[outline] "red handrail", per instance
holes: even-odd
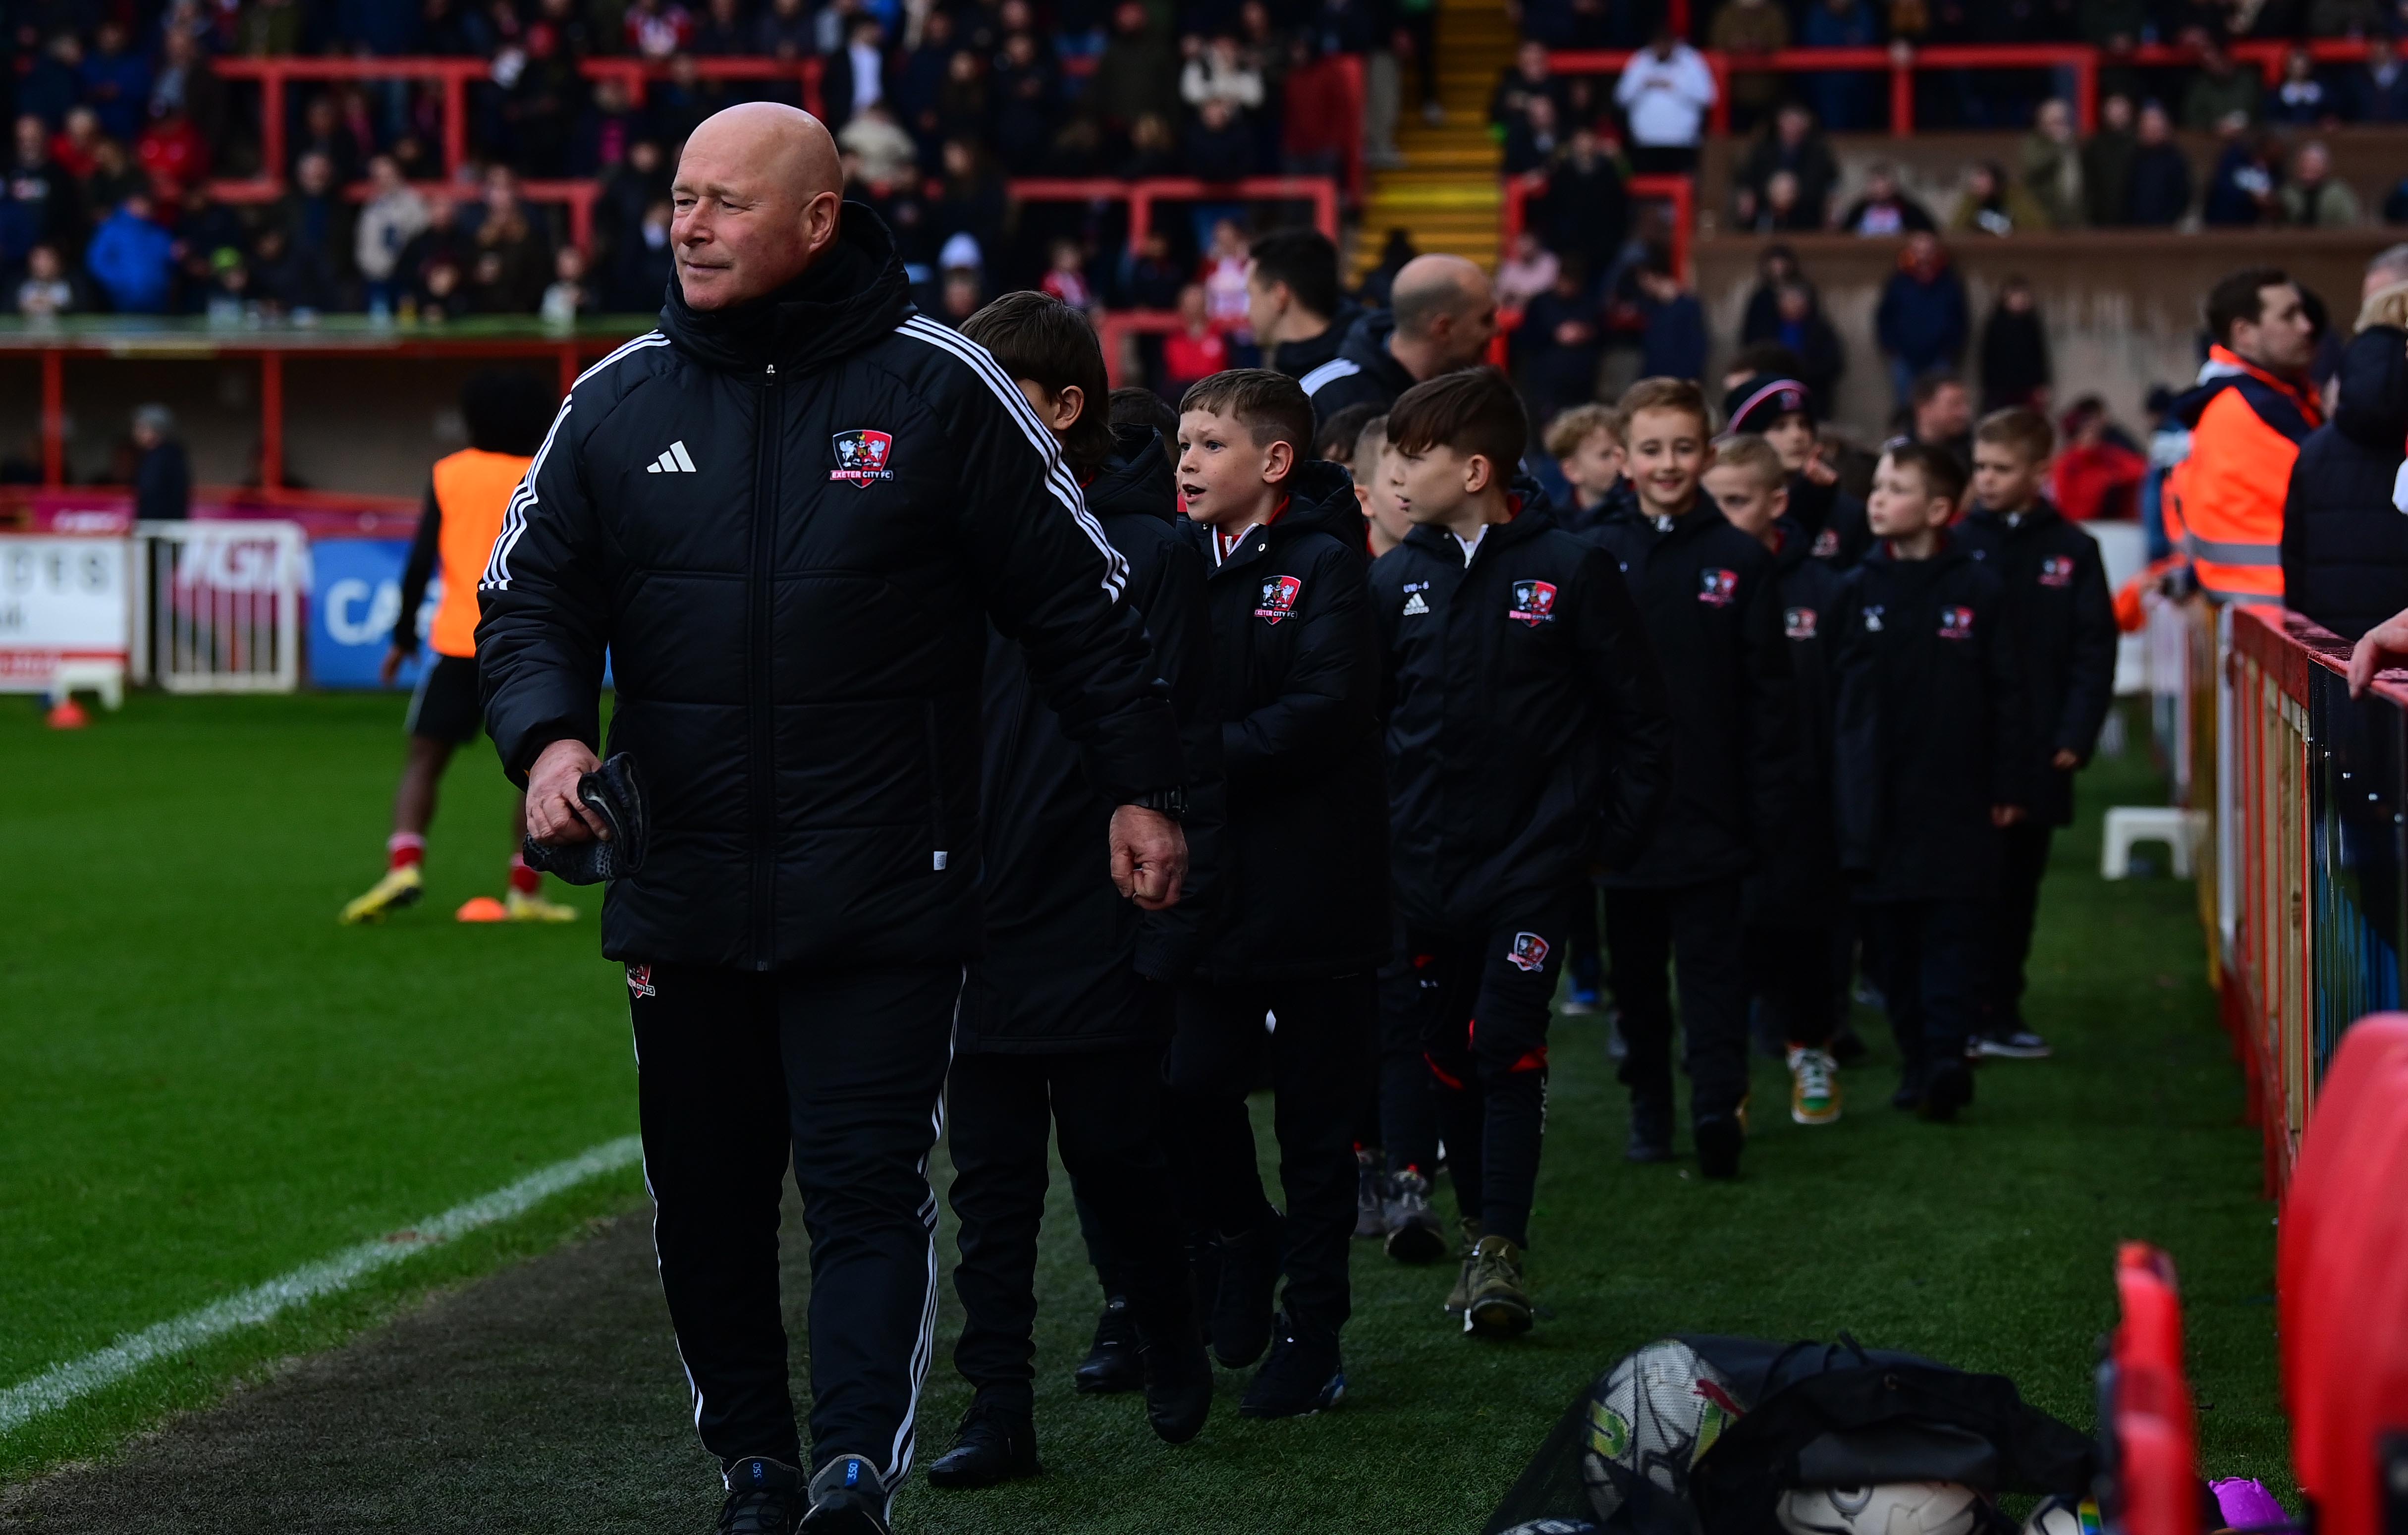
[[[1691,249],[1694,225],[1695,188],[1691,177],[1652,175],[1630,177],[1627,186],[1633,198],[1666,200],[1672,204],[1670,259],[1674,272],[1684,281],[1692,280]],[[1499,256],[1502,260],[1526,224],[1526,201],[1543,193],[1549,180],[1543,172],[1534,172],[1508,179],[1504,183],[1499,238]]]
[[[1909,136],[1914,132],[1913,74],[1916,69],[1947,69],[2069,67],[2076,72],[2075,117],[2083,133],[2096,129],[2098,71],[2102,51],[2085,45],[1954,45],[1919,48],[1901,42],[1884,48],[1789,49],[1751,54],[1705,50],[1702,55],[1717,83],[1717,97],[1710,117],[1714,134],[1730,132],[1729,79],[1734,72],[1798,73],[1886,70],[1890,75],[1891,126],[1894,136]],[[1555,71],[1575,74],[1618,74],[1635,54],[1627,50],[1554,50],[1549,56]],[[2279,61],[2271,71],[2279,75]]]

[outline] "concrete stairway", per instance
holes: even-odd
[[[1400,168],[1373,171],[1353,263],[1356,280],[1377,264],[1389,230],[1407,228],[1421,251],[1458,253],[1493,268],[1501,203],[1501,148],[1491,136],[1486,118],[1489,96],[1502,70],[1511,63],[1517,37],[1501,0],[1440,0],[1437,29],[1444,123],[1434,127],[1422,121],[1417,73],[1406,67],[1398,138],[1404,164]]]

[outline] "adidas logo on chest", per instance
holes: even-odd
[[[656,460],[647,466],[647,473],[697,473],[696,466],[681,439],[672,443]]]

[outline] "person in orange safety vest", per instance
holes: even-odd
[[[2214,601],[2282,603],[2281,547],[2285,498],[2300,443],[2325,418],[2306,371],[2315,344],[2315,329],[2298,286],[2278,267],[2252,267],[2225,278],[2210,292],[2206,318],[2214,344],[2196,387],[2174,402],[2173,413],[2191,432],[2190,454],[2168,477],[2165,502],[2169,533],[2191,563],[2200,589]]]
[[[399,611],[380,675],[388,686],[419,646],[418,621],[428,581],[439,563],[443,590],[426,638],[434,653],[422,672],[406,718],[408,751],[394,803],[386,872],[375,886],[345,907],[340,919],[347,924],[374,923],[423,897],[424,834],[434,815],[439,781],[455,749],[474,739],[483,725],[474,635],[480,616],[478,584],[509,506],[542,442],[557,403],[557,394],[528,374],[493,370],[472,377],[463,392],[462,406],[471,445],[435,463],[420,524],[403,574]],[[543,898],[540,875],[513,854],[505,897],[477,897],[458,909],[461,921],[570,921],[577,909]],[[523,825],[523,802],[513,805],[510,825]]]

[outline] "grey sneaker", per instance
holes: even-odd
[[[1464,1331],[1496,1337],[1518,1336],[1531,1328],[1534,1310],[1526,1289],[1521,1253],[1512,1242],[1498,1235],[1482,1237],[1473,1256],[1469,1276],[1469,1303],[1465,1313]]]
[[[1383,1190],[1384,1180],[1379,1167],[1380,1159],[1377,1153],[1358,1147],[1356,1154],[1358,1167],[1357,1214],[1352,1236],[1357,1240],[1379,1241],[1385,1237],[1388,1229],[1383,1212]]]
[[[1460,1313],[1466,1311],[1469,1303],[1474,1258],[1480,1237],[1477,1222],[1468,1216],[1459,1221],[1458,1274],[1445,1302],[1445,1310],[1452,1313]]]
[[[1440,1219],[1429,1206],[1429,1184],[1421,1174],[1410,1169],[1392,1177],[1383,1212],[1385,1254],[1398,1261],[1416,1264],[1436,1261],[1446,1253],[1446,1241]]]
[[[809,1485],[810,1507],[798,1527],[805,1535],[892,1535],[886,1517],[887,1495],[869,1461],[859,1456],[839,1456],[820,1469]]]

